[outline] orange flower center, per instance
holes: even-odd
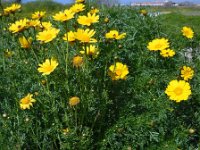
[[[174,89],[174,93],[179,96],[180,95],[183,93],[183,89],[181,87],[177,87]]]
[[[47,39],[51,39],[52,38],[52,34],[48,33],[47,33],[45,37],[46,41]]]
[[[51,72],[52,70],[52,66],[50,65],[45,68],[46,72]]]
[[[86,35],[82,35],[82,41],[87,42],[91,41],[90,40],[90,37]]]
[[[122,70],[121,69],[117,69],[116,71],[115,69],[115,73],[118,77],[119,76],[122,74]]]
[[[188,35],[190,34],[189,30],[185,30],[184,32],[187,36]]]
[[[87,23],[92,23],[94,21],[90,18],[87,18]]]
[[[156,49],[160,49],[162,45],[159,43],[155,45]]]
[[[79,56],[77,56],[73,58],[73,65],[77,67],[81,66],[83,62],[83,58]]]
[[[30,103],[30,99],[27,97],[26,97],[22,99],[21,102],[23,104],[29,104]]]
[[[184,76],[190,76],[190,72],[191,71],[187,70],[184,72]]]

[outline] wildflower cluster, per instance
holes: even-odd
[[[160,55],[163,57],[173,57],[175,55],[175,51],[171,49],[169,49],[169,43],[168,39],[163,38],[160,38],[156,39],[152,40],[154,41],[149,42],[148,46],[146,47],[151,51],[160,51]]]
[[[38,86],[37,91],[30,89],[25,89],[23,95],[27,95],[18,100],[18,106],[21,110],[33,112],[36,111],[48,111],[49,106],[53,109],[62,109],[62,115],[66,117],[61,118],[59,126],[64,135],[69,135],[71,131],[79,133],[76,130],[78,126],[82,128],[85,123],[89,123],[86,120],[87,116],[90,112],[91,107],[96,107],[93,111],[93,114],[89,124],[97,125],[95,117],[98,115],[99,111],[103,112],[106,107],[109,93],[111,84],[117,80],[126,80],[129,73],[128,66],[122,62],[123,58],[119,59],[119,61],[115,61],[115,57],[117,54],[118,42],[126,37],[126,33],[120,32],[117,29],[109,28],[101,32],[99,26],[101,19],[100,10],[94,7],[92,7],[88,10],[84,0],[76,0],[76,3],[70,7],[53,14],[48,21],[46,11],[36,11],[28,18],[18,19],[7,25],[9,33],[15,38],[17,38],[19,53],[26,65],[30,65],[30,69],[34,72],[37,72]],[[21,7],[20,5],[16,4],[5,9],[6,14],[13,13]],[[103,107],[98,109],[95,104],[98,97],[102,97],[103,101],[99,104]],[[97,69],[99,71],[102,79],[96,76]],[[12,57],[10,52],[6,51],[6,57]],[[97,91],[88,93],[88,91],[94,91],[95,86],[97,87]],[[71,116],[69,120],[64,119],[69,116]],[[105,51],[105,44],[108,50]],[[106,57],[106,63],[103,61]],[[23,49],[24,53],[20,54]],[[103,28],[107,28],[106,24]],[[30,58],[27,59],[28,54]]]
[[[169,97],[169,99],[179,102],[183,100],[188,100],[188,99],[191,94],[191,89],[190,85],[187,81],[193,77],[194,73],[193,69],[189,68],[191,67],[184,66],[183,67],[181,70],[181,77],[185,80],[172,80],[167,87],[165,91],[165,92]],[[148,47],[147,45],[148,50],[153,51],[160,51],[160,55],[164,57],[172,57],[175,55],[175,51],[170,49],[169,50],[170,45],[169,40],[165,38],[157,38],[148,43]],[[194,33],[191,28],[187,27],[183,27],[182,31],[183,35],[184,36],[190,39],[194,37],[193,36]]]
[[[195,63],[189,64],[186,59],[181,61],[181,57],[185,56],[174,39],[159,36],[163,35],[151,30],[160,27],[146,9],[123,8],[119,7],[101,9],[91,2],[84,0],[75,0],[75,4],[62,6],[57,12],[45,10],[37,10],[25,18],[19,18],[16,14],[22,7],[17,3],[3,9],[2,22],[2,27],[0,40],[2,53],[0,61],[1,79],[0,91],[2,100],[1,106],[2,116],[0,123],[2,127],[2,144],[7,141],[12,142],[1,147],[11,149],[106,149],[141,149],[167,137],[169,132],[161,132],[170,130],[173,123],[177,126],[179,122],[175,120],[176,114],[180,115],[178,107],[185,107],[181,101],[186,101],[190,98],[195,99],[195,87],[197,83],[193,87],[194,75]],[[188,41],[188,45],[192,47],[194,43],[194,32],[190,27],[184,26],[181,31],[183,35],[182,39]],[[165,58],[175,57],[171,59],[160,59],[155,55],[149,55],[150,51]],[[169,101],[165,101],[166,95],[171,100],[181,105],[174,105]],[[195,135],[196,129],[191,128],[190,132]],[[166,81],[170,81],[168,85],[164,87]],[[178,109],[174,112],[172,106]],[[181,125],[185,123],[180,119]],[[196,103],[192,100],[187,102]],[[176,129],[170,132],[175,133]]]

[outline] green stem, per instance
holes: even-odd
[[[48,80],[47,76],[45,76],[46,84],[46,88],[45,89],[48,96],[50,97],[50,93]]]
[[[76,129],[78,127],[78,123],[77,114],[77,108],[75,108],[75,119]]]
[[[68,37],[68,33],[66,33],[67,35],[67,40],[66,51],[66,55],[64,55],[65,65],[66,81],[67,91],[69,94],[69,88],[68,75],[68,67],[69,53],[69,44]],[[68,25],[66,23],[66,29],[68,29]],[[65,53],[65,52],[64,51],[64,53]]]
[[[67,44],[66,54],[65,61],[65,66],[66,80],[67,92],[69,92],[69,88],[68,75],[68,62],[69,56],[69,52],[68,41]]]
[[[38,64],[39,64],[39,60],[34,50],[33,49],[32,47],[31,50]]]
[[[5,55],[3,53],[3,70],[5,70]]]

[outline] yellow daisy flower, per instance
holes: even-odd
[[[72,61],[73,65],[73,66],[77,68],[82,66],[83,64],[83,57],[79,56],[74,56]]]
[[[19,38],[19,42],[20,42],[22,48],[26,48],[24,49],[30,48],[32,42],[32,38],[30,38],[32,37],[28,38],[28,40],[23,36]]]
[[[107,16],[104,20],[105,23],[108,23],[109,22],[109,18]]]
[[[21,32],[22,31],[26,28],[27,22],[28,21],[25,17],[25,19],[20,19],[22,20],[16,21],[16,22],[11,24],[9,28],[9,32],[10,31],[13,33]]]
[[[66,128],[62,130],[64,135],[67,135],[69,132],[69,128]]]
[[[85,5],[83,4],[75,4],[71,6],[70,9],[72,12],[77,13],[81,12],[85,10]]]
[[[125,80],[127,75],[129,74],[129,71],[127,65],[123,64],[120,62],[116,62],[116,64],[110,66],[109,69],[108,75],[113,79],[111,80],[117,80],[121,79]]]
[[[64,35],[63,40],[70,42],[74,42],[76,40],[75,35],[73,31],[70,31],[65,34]]]
[[[60,30],[55,28],[51,28],[49,29],[48,29],[38,33],[38,35],[36,35],[37,40],[38,40],[42,42],[47,43],[51,41],[55,38],[56,38],[56,37]]]
[[[45,11],[36,11],[38,12],[34,12],[32,15],[32,19],[42,19],[46,13]]]
[[[175,51],[170,49],[165,49],[167,50],[162,50],[160,51],[160,55],[164,57],[173,57],[175,55]]]
[[[91,37],[93,37],[95,33],[95,31],[94,30],[86,29],[87,30],[82,29],[78,29],[77,32],[74,33],[77,40],[78,40],[83,43],[93,43],[97,42],[97,40]]]
[[[75,3],[84,3],[86,1],[84,0],[75,0]]]
[[[72,10],[67,10],[67,8],[63,13],[62,11],[58,13],[53,16],[54,20],[63,22],[71,19],[74,18],[74,12],[70,11]]]
[[[183,36],[188,37],[186,38],[192,39],[194,35],[194,33],[192,29],[190,27],[184,26],[181,31],[182,31]]]
[[[83,47],[83,51],[80,51],[81,54],[85,54],[86,51],[86,56],[87,55],[92,58],[96,58],[99,54],[99,52],[96,46],[94,45],[90,45],[86,47],[86,49],[85,51],[85,47]]]
[[[14,52],[11,51],[7,49],[7,50],[4,51],[4,56],[7,58],[9,58],[13,56]]]
[[[153,41],[149,42],[147,48],[151,51],[155,51],[167,49],[169,46],[169,44],[168,39],[162,38],[159,39],[159,38],[155,39]]]
[[[90,11],[91,14],[95,14],[99,12],[99,9],[95,8],[92,8]]]
[[[125,38],[126,34],[127,33],[118,34],[120,33],[116,30],[112,30],[110,31],[107,33],[106,33],[105,37],[108,39],[114,39],[119,40]]]
[[[42,23],[38,26],[42,29],[47,30],[53,28],[53,26],[51,22],[40,22]]]
[[[148,14],[147,10],[143,9],[141,11],[140,9],[140,14],[144,16],[146,16]]]
[[[20,108],[24,110],[27,109],[31,109],[29,108],[34,105],[32,103],[36,102],[36,100],[32,98],[33,94],[28,93],[28,95],[21,99],[20,102]]]
[[[40,25],[40,21],[38,20],[28,20],[27,23],[27,27],[36,27]]]
[[[84,25],[90,26],[91,24],[99,22],[99,15],[97,15],[94,13],[95,14],[88,13],[87,16],[79,16],[77,20],[79,24]]]
[[[181,76],[185,81],[189,81],[188,80],[193,78],[194,74],[194,70],[190,67],[184,66],[183,67],[181,70]]]
[[[184,100],[188,100],[188,99],[191,94],[191,88],[188,82],[187,82],[183,80],[177,81],[179,80],[172,80],[167,87],[165,91],[165,92],[169,97],[170,100],[175,100],[173,101],[179,102]]]
[[[13,4],[10,6],[5,8],[4,10],[4,14],[7,15],[11,13],[13,13],[20,9],[21,7],[21,5],[19,4]]]
[[[69,99],[69,105],[72,106],[70,107],[75,106],[80,103],[80,98],[76,96],[72,97]]]
[[[55,59],[51,58],[52,59],[46,59],[44,63],[40,64],[39,65],[38,70],[41,74],[42,72],[42,75],[48,75],[54,71],[58,65],[58,63]]]

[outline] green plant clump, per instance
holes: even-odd
[[[199,149],[200,113],[200,93],[200,75],[199,35],[189,25],[185,24],[179,30],[173,31],[166,30],[167,27],[162,24],[163,18],[149,15],[147,11],[141,8],[123,7],[116,6],[109,8],[103,5],[99,6],[89,1],[77,0],[75,4],[63,6],[51,3],[51,10],[43,2],[40,7],[29,12],[28,8],[33,7],[34,3],[22,5],[18,4],[3,5],[0,18],[0,119],[0,144],[2,149],[47,149],[80,150],[104,150],[167,149]]]

